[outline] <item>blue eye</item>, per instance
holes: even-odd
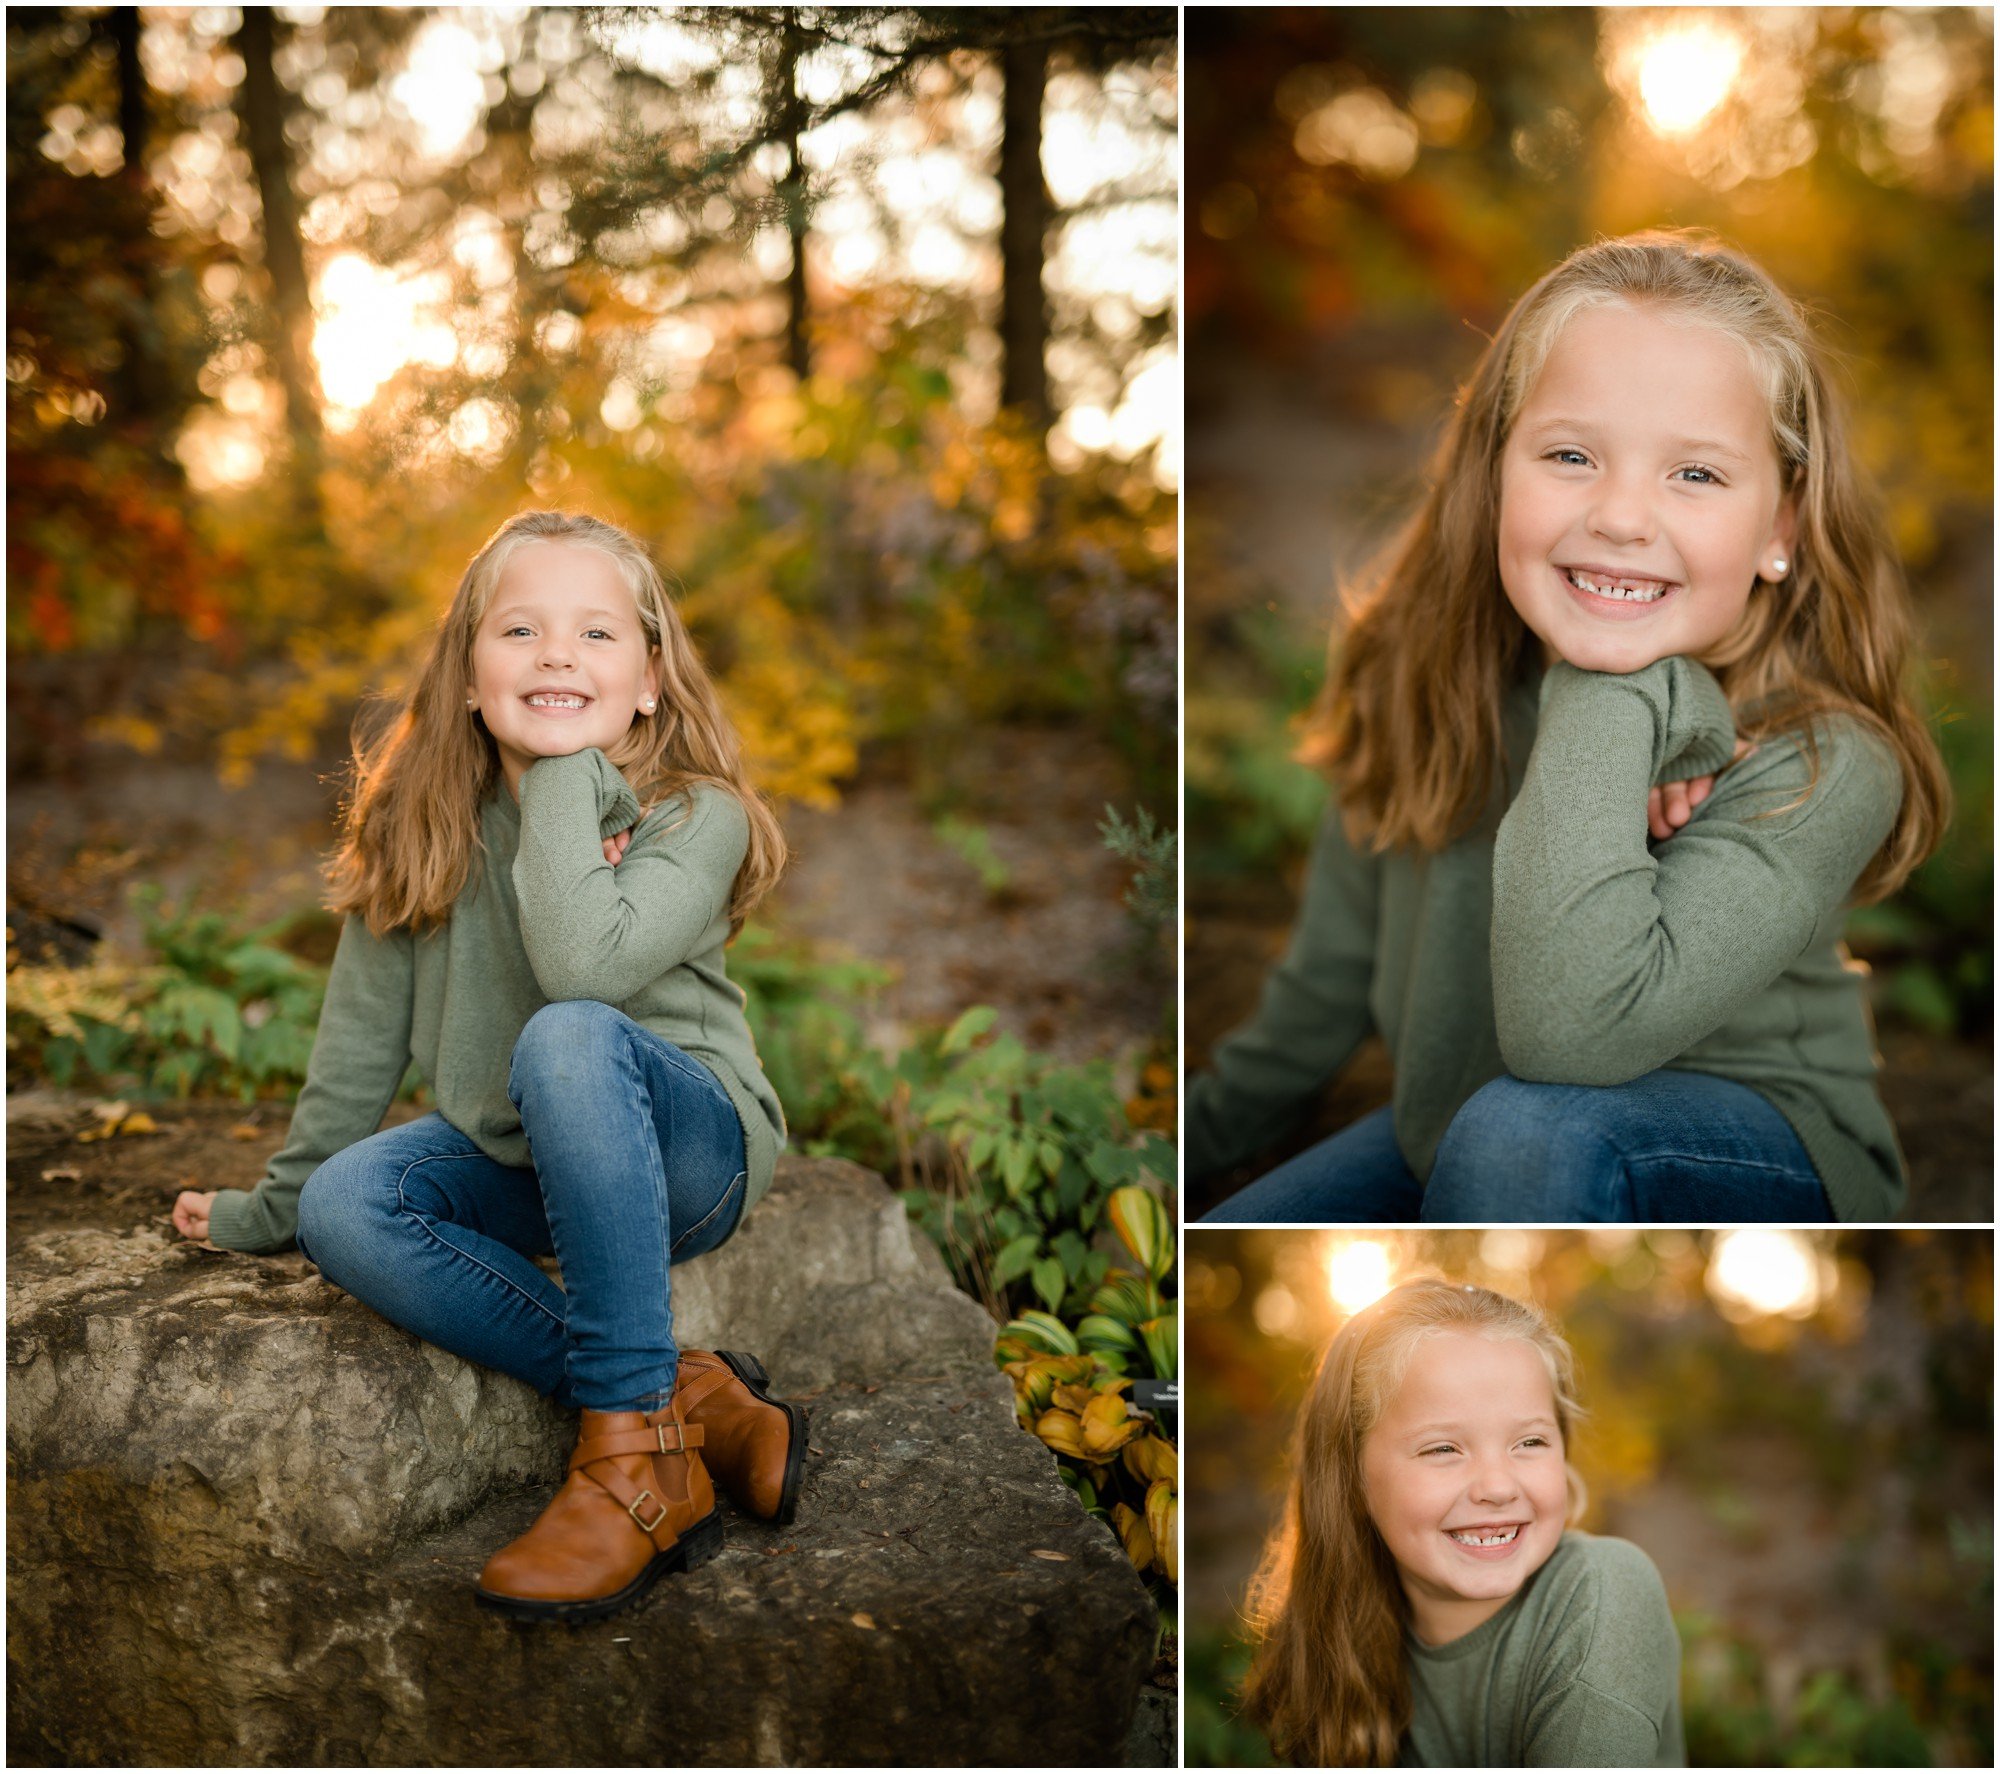
[[[1457,1451],[1451,1444],[1440,1444],[1420,1450],[1420,1457],[1441,1453],[1451,1453]]]
[[[1700,465],[1691,465],[1678,471],[1677,474],[1697,474],[1706,478],[1693,484],[1712,485],[1721,485],[1719,478],[1714,471]]]
[[[1576,457],[1581,465],[1588,465],[1588,460],[1582,451],[1570,448],[1563,448],[1550,452],[1547,459],[1554,460],[1565,457]]]
[[[515,633],[523,631],[528,625],[520,624],[503,631],[503,638],[509,637]],[[616,638],[611,633],[600,628],[594,628],[586,633],[601,635],[608,639]]]

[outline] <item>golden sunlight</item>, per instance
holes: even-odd
[[[1690,133],[1724,101],[1734,84],[1743,62],[1743,42],[1735,32],[1712,22],[1699,20],[1669,25],[1635,45],[1636,83],[1645,115],[1655,132],[1669,137]]]
[[[381,385],[409,362],[420,361],[440,369],[454,362],[458,349],[456,333],[446,321],[424,318],[424,311],[449,298],[448,280],[441,274],[400,279],[357,253],[341,253],[322,270],[318,282],[313,350],[324,394],[330,406],[356,412],[368,405]]]
[[[1738,1321],[1755,1316],[1811,1317],[1829,1288],[1817,1251],[1798,1233],[1781,1229],[1747,1228],[1721,1233],[1713,1248],[1707,1273],[1707,1287],[1723,1314]]]
[[[1358,1239],[1335,1244],[1327,1260],[1328,1287],[1333,1300],[1343,1313],[1351,1317],[1381,1298],[1391,1287],[1393,1266],[1390,1252],[1385,1246],[1370,1239]]]

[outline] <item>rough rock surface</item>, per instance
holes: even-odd
[[[727,1246],[675,1271],[676,1330],[686,1345],[748,1347],[813,1414],[799,1520],[788,1530],[731,1515],[725,1553],[612,1620],[578,1627],[526,1626],[477,1609],[470,1588],[486,1555],[527,1526],[562,1477],[574,1420],[518,1382],[425,1346],[319,1278],[302,1257],[210,1254],[152,1228],[47,1232],[9,1253],[9,1758],[67,1764],[1104,1764],[1120,1760],[1154,1635],[1151,1605],[1109,1531],[1082,1514],[1043,1450],[1014,1426],[1006,1381],[990,1368],[991,1321],[954,1289],[878,1178],[838,1161],[784,1160],[772,1192]]]

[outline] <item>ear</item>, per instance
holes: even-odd
[[[1772,523],[1771,532],[1760,553],[1759,576],[1776,581],[1787,578],[1794,569],[1797,557],[1796,547],[1799,523],[1799,496],[1797,488],[1782,495]],[[1774,557],[1783,559],[1787,564],[1784,571],[1774,575],[1770,570]]]

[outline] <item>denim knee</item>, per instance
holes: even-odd
[[[379,1166],[349,1160],[350,1148],[324,1161],[305,1181],[298,1200],[295,1240],[303,1254],[329,1279],[336,1279],[335,1272],[353,1274],[356,1258],[370,1243],[371,1222],[385,1205],[378,1197],[383,1181]]]
[[[1425,1220],[1461,1222],[1532,1219],[1556,1222],[1614,1217],[1616,1209],[1609,1198],[1623,1176],[1623,1160],[1599,1121],[1589,1113],[1595,1094],[1585,1087],[1528,1083],[1506,1074],[1475,1091],[1453,1119],[1439,1145],[1422,1204]]]
[[[598,1000],[578,999],[548,1003],[530,1017],[515,1042],[510,1061],[508,1095],[518,1110],[528,1078],[554,1083],[571,1082],[587,1074],[577,1068],[578,1060],[599,1050],[607,1040],[615,1036],[625,1018],[613,1007]]]

